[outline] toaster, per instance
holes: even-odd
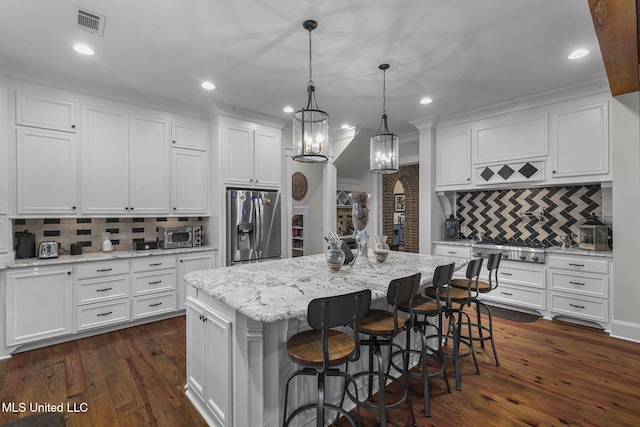
[[[58,258],[58,246],[57,242],[41,242],[39,246],[38,256],[40,259],[53,258]]]

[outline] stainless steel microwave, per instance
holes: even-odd
[[[188,248],[202,246],[202,226],[183,226],[181,227],[168,227],[159,229],[160,234],[159,239],[160,243],[160,247],[167,249],[180,248]]]

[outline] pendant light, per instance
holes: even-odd
[[[324,162],[328,161],[329,133],[328,114],[318,108],[317,102],[315,98],[315,89],[312,79],[312,66],[311,33],[317,26],[317,22],[313,20],[305,20],[303,26],[309,33],[309,80],[307,88],[308,101],[306,107],[294,113],[293,122],[293,159],[300,162]]]
[[[399,140],[398,136],[389,131],[387,123],[386,106],[386,70],[390,68],[390,64],[381,64],[378,68],[383,71],[383,112],[380,125],[376,135],[370,137],[370,172],[384,174],[396,173],[398,171],[399,151]]]

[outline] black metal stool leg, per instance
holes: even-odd
[[[318,392],[317,405],[317,413],[316,418],[317,422],[316,423],[317,427],[324,427],[324,414],[325,392],[325,376],[324,372],[320,372],[317,376],[317,380],[318,384],[317,385]]]

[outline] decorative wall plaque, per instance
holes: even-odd
[[[308,188],[308,183],[306,178],[304,174],[300,172],[295,172],[292,176],[292,198],[297,201],[302,200],[305,196],[307,192]]]

